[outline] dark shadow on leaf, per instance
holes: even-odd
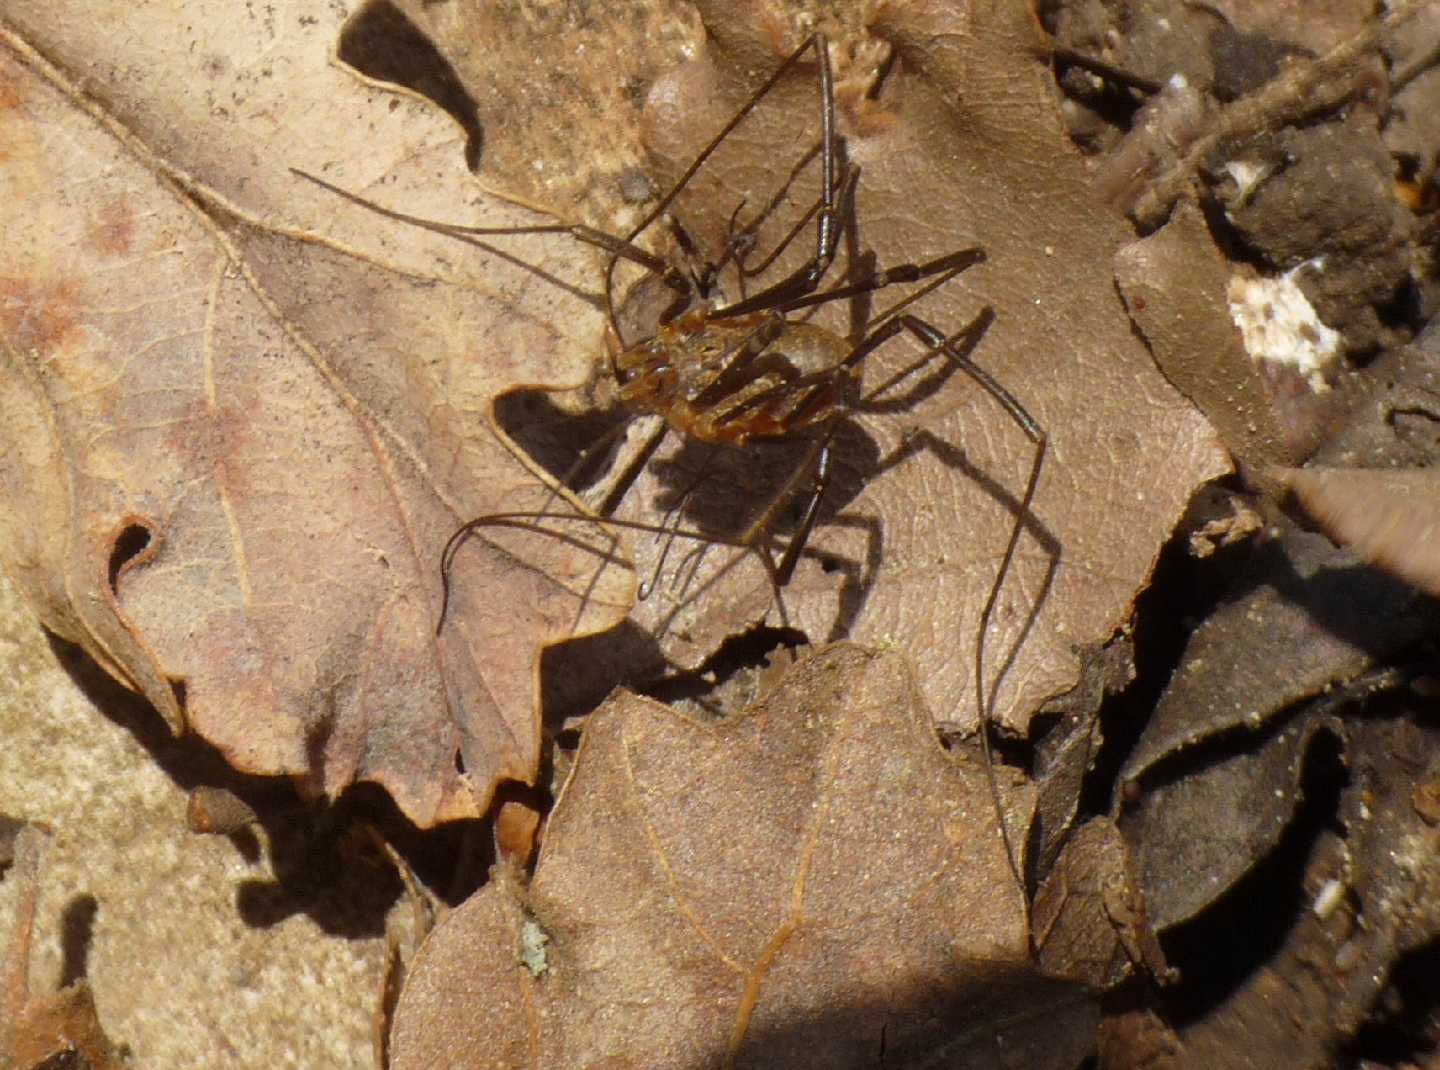
[[[454,119],[466,135],[465,162],[472,172],[479,168],[483,142],[483,132],[476,103],[467,92],[457,74],[432,43],[399,9],[387,0],[371,0],[350,18],[341,33],[337,49],[339,59],[369,79],[391,83],[411,90],[430,100]]]
[[[592,411],[577,415],[569,413],[554,403],[552,392],[538,389],[521,389],[506,392],[495,399],[493,409],[496,422],[531,458],[559,481],[569,478],[569,488],[581,493],[606,473],[617,444],[619,432],[631,419],[623,410]]]
[[[1393,967],[1383,1007],[1376,1008],[1374,1016],[1356,1035],[1347,1052],[1356,1065],[1379,1065],[1388,1066],[1423,1065],[1423,1060],[1435,1054],[1435,1023],[1440,1001],[1434,981],[1440,974],[1440,940],[1436,940],[1415,951],[1401,957]]]
[[[1340,744],[1329,734],[1319,733],[1307,753],[1297,809],[1275,849],[1254,864],[1249,873],[1194,919],[1160,936],[1168,961],[1180,971],[1180,982],[1165,992],[1170,1019],[1178,1028],[1207,1016],[1277,953],[1308,903],[1301,878],[1318,836],[1333,825],[1346,777]]]

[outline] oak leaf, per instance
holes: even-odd
[[[982,768],[944,751],[904,659],[840,644],[799,662],[770,696],[723,723],[698,722],[638,696],[618,692],[587,724],[574,770],[553,813],[530,888],[503,873],[436,928],[420,952],[401,1000],[392,1037],[396,1070],[427,1066],[826,1067],[869,1064],[883,1048],[887,1065],[988,1065],[998,1049],[1026,1051],[1029,1066],[1067,1066],[1083,1055],[1054,1038],[1090,1034],[1056,1030],[1055,1016],[1092,1015],[1091,1000],[1073,985],[1040,978],[1030,965],[1025,904],[1011,877]],[[1005,787],[1007,818],[1019,829],[1034,803],[1030,789]]]

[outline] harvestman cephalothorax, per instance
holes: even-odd
[[[694,159],[667,193],[622,237],[579,223],[487,228],[440,223],[384,208],[301,171],[296,174],[376,213],[480,246],[484,238],[525,234],[558,234],[598,248],[606,254],[604,306],[616,344],[609,363],[621,403],[632,412],[658,414],[667,429],[693,440],[742,450],[751,442],[770,440],[801,444],[806,455],[796,474],[739,538],[718,540],[756,548],[782,505],[809,486],[799,524],[777,563],[761,553],[777,589],[788,583],[814,529],[832,473],[832,442],[842,419],[867,409],[861,383],[865,359],[899,334],[910,334],[925,350],[913,369],[936,358],[968,376],[993,399],[1034,446],[1033,460],[1000,563],[981,612],[974,654],[974,678],[986,770],[991,766],[987,693],[983,677],[985,635],[1033,502],[1045,455],[1046,433],[1006,388],[970,358],[961,341],[974,335],[973,323],[952,336],[904,309],[985,258],[983,250],[970,247],[929,260],[873,270],[822,289],[837,254],[860,178],[860,169],[847,163],[838,129],[828,41],[817,33],[786,58]],[[719,261],[706,261],[669,208],[714,152],[787,73],[812,51],[818,72],[820,104],[820,197],[801,223],[814,219],[814,252],[803,264],[758,291],[728,303],[717,284],[723,270],[743,258],[744,232],[733,234]],[[627,338],[614,298],[616,268],[621,259],[638,264],[674,296],[650,332]],[[925,284],[867,323],[858,342],[796,317],[795,313],[902,284]],[[482,528],[533,523],[545,514],[515,512],[478,516],[457,529],[442,552],[441,568],[447,594],[451,561],[459,544]],[[636,244],[636,239],[663,218],[683,254],[671,262]],[[1011,868],[1023,886],[991,769],[990,787]],[[703,532],[671,532],[666,534],[709,540]],[[658,530],[654,525],[618,521],[622,527]]]

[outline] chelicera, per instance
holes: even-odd
[[[862,374],[866,358],[898,335],[909,334],[924,347],[924,361],[939,359],[966,375],[995,400],[1034,445],[1034,457],[1013,526],[981,616],[975,656],[975,685],[983,720],[987,695],[983,684],[984,636],[1032,504],[1045,455],[1046,435],[1040,426],[1005,387],[970,359],[959,343],[973,331],[973,324],[953,336],[903,309],[985,258],[982,249],[966,248],[929,260],[882,268],[822,290],[837,254],[861,170],[844,162],[843,140],[837,131],[833,81],[827,38],[817,33],[789,55],[694,159],[671,188],[624,237],[582,224],[559,223],[497,228],[461,226],[432,221],[381,207],[306,173],[296,173],[346,199],[385,216],[472,243],[503,235],[560,234],[605,251],[605,308],[615,341],[609,364],[622,404],[633,412],[657,414],[667,430],[701,442],[742,449],[758,440],[790,441],[806,447],[804,462],[767,509],[734,542],[751,547],[766,531],[781,504],[809,487],[798,525],[777,564],[762,554],[778,589],[790,581],[815,526],[831,475],[833,438],[843,419],[863,409]],[[682,224],[668,213],[672,204],[713,153],[777,83],[811,51],[818,71],[820,106],[820,197],[805,218],[814,220],[814,252],[802,265],[756,292],[727,303],[716,282],[727,263],[743,267],[746,234],[733,235],[718,262],[704,262]],[[796,316],[803,310],[912,282],[925,284],[869,324],[858,342]],[[621,260],[636,263],[673,296],[651,330],[626,338],[614,298],[616,268]],[[445,581],[454,551],[468,536],[486,527],[536,521],[540,513],[487,514],[465,523],[452,535],[441,558]],[[636,244],[637,237],[664,218],[683,254],[672,262]],[[982,727],[982,743],[989,760],[988,735]]]

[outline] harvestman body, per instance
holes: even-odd
[[[623,238],[577,223],[498,228],[469,227],[439,223],[383,208],[301,171],[296,174],[374,212],[472,243],[483,237],[543,233],[564,234],[608,252],[605,299],[610,326],[620,344],[610,363],[623,405],[662,417],[668,429],[696,440],[737,448],[761,439],[808,442],[808,456],[795,477],[737,542],[752,545],[809,472],[810,492],[800,524],[777,565],[770,565],[776,587],[788,584],[816,522],[830,475],[832,437],[845,416],[865,408],[860,389],[862,362],[879,347],[905,331],[923,343],[927,360],[938,356],[967,375],[991,396],[1035,445],[1034,459],[999,569],[981,613],[974,665],[982,747],[990,765],[983,666],[985,634],[1032,503],[1045,455],[1046,434],[1012,394],[957,348],[971,327],[952,337],[901,309],[985,258],[981,249],[965,249],[922,263],[908,263],[875,272],[825,291],[819,289],[833,263],[844,227],[843,207],[853,199],[860,169],[848,166],[843,178],[827,40],[817,33],[791,54],[710,142],[658,204]],[[659,219],[718,146],[793,66],[813,48],[819,73],[821,197],[816,209],[814,255],[786,277],[735,303],[719,304],[713,290],[718,272],[737,252],[734,238],[720,264],[708,263],[700,270],[671,263],[634,244],[636,238]],[[613,275],[621,258],[642,265],[677,295],[651,335],[636,341],[623,338],[613,298]],[[928,278],[929,283],[881,316],[856,344],[823,327],[786,317],[802,309]],[[478,529],[537,520],[539,513],[500,513],[474,518],[455,531],[441,557],[447,596],[449,563],[461,542]],[[1012,871],[1020,878],[993,775],[990,786]],[[693,244],[678,223],[670,221],[680,245],[693,255]]]

